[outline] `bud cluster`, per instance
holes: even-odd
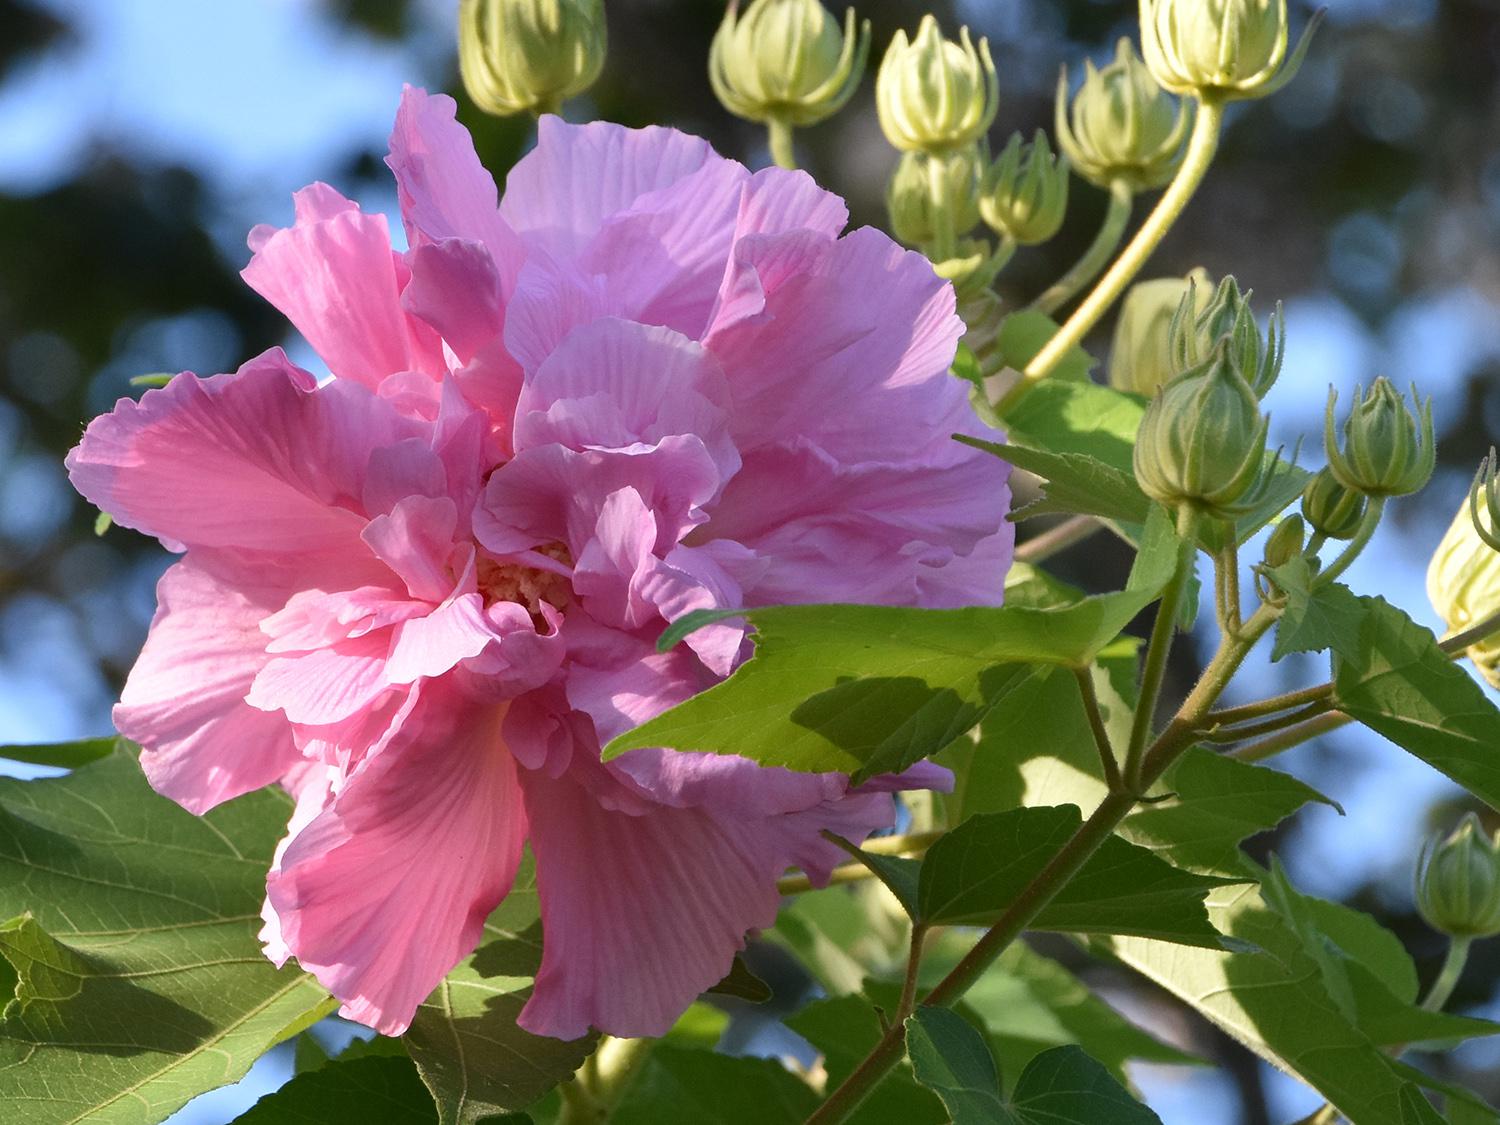
[[[1121,180],[1133,191],[1151,190],[1170,181],[1182,160],[1189,116],[1185,105],[1165,92],[1140,60],[1128,38],[1119,39],[1115,60],[1099,70],[1086,60],[1084,83],[1070,101],[1067,67],[1060,73],[1055,113],[1055,130],[1059,147],[1081,177],[1104,189]]]
[[[886,200],[893,231],[898,239],[912,246],[926,246],[933,242],[937,234],[939,209],[944,212],[953,232],[960,236],[973,229],[980,222],[979,187],[984,171],[984,157],[977,144],[940,154],[910,152],[903,155],[888,186]]]
[[[1332,474],[1347,488],[1371,497],[1387,497],[1411,494],[1421,489],[1432,475],[1436,456],[1431,400],[1422,403],[1413,387],[1411,396],[1417,411],[1410,410],[1389,380],[1378,377],[1368,393],[1357,387],[1354,405],[1343,427],[1343,441],[1341,449],[1336,419],[1337,391],[1331,388],[1325,418],[1325,451]]]
[[[1209,301],[1213,288],[1205,271],[1198,269],[1185,278],[1165,278],[1139,282],[1130,289],[1122,305],[1111,350],[1108,376],[1110,385],[1116,389],[1148,396],[1180,372],[1171,359],[1171,328],[1184,301],[1192,298],[1187,315],[1195,319]]]
[[[909,40],[904,31],[898,31],[885,54],[877,75],[877,108],[881,126],[890,143],[902,151],[945,152],[980,141],[998,113],[998,79],[986,38],[975,46],[966,27],[961,29],[958,43],[944,37],[933,14],[922,18],[915,37]]]
[[[1289,32],[1286,0],[1139,0],[1144,60],[1162,87],[1170,91],[1223,101],[1264,97],[1283,87],[1298,70],[1318,21],[1311,23],[1288,60]]]
[[[1069,168],[1066,160],[1054,156],[1044,132],[1038,130],[1031,144],[1025,143],[1019,134],[1014,134],[1005,149],[984,176],[979,201],[980,214],[994,231],[1020,245],[1034,245],[1048,241],[1059,231],[1066,213],[1069,185]]]
[[[1205,305],[1200,306],[1193,296],[1185,296],[1173,318],[1169,333],[1171,361],[1176,370],[1185,370],[1202,362],[1213,349],[1225,343],[1230,360],[1260,398],[1264,398],[1279,376],[1284,361],[1285,343],[1284,314],[1279,301],[1273,312],[1264,340],[1250,306],[1252,292],[1241,292],[1234,277],[1224,278]]]
[[[1363,522],[1368,506],[1367,496],[1344,486],[1326,466],[1315,474],[1305,487],[1302,497],[1302,514],[1315,533],[1327,540],[1343,541],[1354,538]]]
[[[1423,919],[1436,930],[1456,938],[1477,938],[1500,934],[1500,833],[1493,837],[1486,835],[1476,815],[1470,812],[1447,838],[1435,837],[1426,843],[1418,860],[1415,883],[1416,906]]]
[[[459,58],[462,81],[472,100],[484,111],[499,115],[557,112],[564,100],[588,89],[599,76],[606,54],[607,36],[602,0],[462,0],[459,16]]]

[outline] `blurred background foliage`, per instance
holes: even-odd
[[[236,276],[248,258],[242,236],[256,222],[290,222],[290,190],[323,178],[373,210],[395,211],[382,145],[402,80],[455,93],[487,164],[499,175],[530,143],[529,123],[485,118],[463,101],[452,46],[452,0],[0,0],[0,741],[46,741],[106,732],[110,705],[144,635],[166,555],[139,536],[116,529],[96,539],[92,512],[68,489],[61,461],[86,419],[107,408],[142,372],[226,370],[277,342],[316,370],[316,359]],[[1233,111],[1221,161],[1148,272],[1156,277],[1200,265],[1287,302],[1290,346],[1286,375],[1270,401],[1278,441],[1315,434],[1329,381],[1346,391],[1382,372],[1436,398],[1443,468],[1429,492],[1397,508],[1350,580],[1433,623],[1420,577],[1481,453],[1500,437],[1500,10],[1495,0],[1329,0],[1330,18],[1298,80],[1281,95]],[[1280,849],[1306,890],[1351,902],[1395,927],[1430,974],[1442,945],[1414,916],[1408,880],[1418,838],[1457,817],[1452,786],[1371,736],[1345,732],[1296,751],[1283,763],[1343,803],[1349,815],[1313,808],[1258,850]],[[757,166],[767,161],[762,132],[719,109],[704,70],[721,0],[607,0],[611,45],[603,80],[569,112],[632,124],[669,123],[710,138],[721,151]],[[1107,60],[1116,36],[1134,33],[1135,0],[858,0],[875,27],[876,51],[929,8],[992,39],[1004,103],[992,139],[1050,124],[1058,65]],[[1122,974],[1084,968],[1110,999],[1183,1044],[1226,1063],[1222,1074],[1160,1069],[1139,1076],[1168,1125],[1259,1125],[1310,1111],[1316,1100]],[[882,225],[884,181],[896,161],[876,127],[868,78],[851,107],[826,125],[798,132],[801,163],[851,202],[855,222]],[[1103,213],[1104,196],[1076,180],[1069,220],[1054,243],[1022,253],[1000,281],[1007,298],[1029,300],[1083,250]],[[1129,556],[1103,536],[1057,560],[1066,576],[1097,589],[1118,585]],[[1496,1017],[1500,949],[1481,944],[1458,993],[1457,1006]],[[1478,1043],[1437,1064],[1500,1100],[1500,1050]],[[1312,681],[1321,669],[1292,661],[1252,667],[1240,692],[1245,698]],[[1192,646],[1181,646],[1177,691],[1194,676]],[[1109,324],[1090,343],[1103,356]],[[1315,436],[1303,462],[1319,463]]]

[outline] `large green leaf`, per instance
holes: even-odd
[[[921,918],[934,924],[986,924],[1000,916],[1081,825],[1081,815],[1075,806],[1025,808],[973,817],[936,842],[923,859],[918,895]],[[1039,914],[1031,928],[1079,933],[1148,935],[1170,941],[1219,947],[1221,936],[1210,923],[1203,902],[1204,896],[1228,880],[1179,870],[1147,850],[1111,836]]]
[[[107,757],[117,749],[119,742],[116,738],[109,737],[61,743],[45,744],[11,745],[0,747],[0,758],[31,764],[56,768],[73,769]]]
[[[1362,629],[1366,611],[1364,604],[1348,587],[1336,582],[1313,588],[1314,573],[1306,556],[1299,556],[1270,572],[1277,587],[1287,596],[1287,603],[1278,624],[1271,660],[1278,661],[1288,654],[1330,650],[1342,657],[1357,660],[1360,650]]]
[[[419,1009],[404,1040],[437,1104],[441,1125],[468,1125],[492,1114],[524,1108],[578,1068],[594,1048],[594,1036],[567,1042],[531,1035],[519,1028],[515,1021],[528,997],[541,957],[541,926],[534,865],[527,857],[508,896],[486,922],[485,937],[476,952],[459,964]]]
[[[1247,945],[1236,951],[1188,947],[1143,938],[1119,937],[1102,940],[1097,944],[1175,995],[1261,1057],[1310,1084],[1351,1120],[1364,1125],[1423,1125],[1441,1120],[1425,1101],[1418,1088],[1376,1042],[1359,1029],[1324,983],[1324,968],[1295,926],[1265,904],[1255,887],[1225,887],[1209,895],[1209,911],[1216,927]]]
[[[1021,372],[1059,330],[1058,323],[1045,313],[1035,310],[1023,309],[1008,314],[1001,323],[995,342],[997,357],[1003,366]],[[1050,381],[1087,381],[1089,372],[1097,361],[1079,345],[1073,345],[1048,377]]]
[[[1034,385],[1006,416],[1008,438],[1033,448],[1088,456],[1133,477],[1133,450],[1145,408],[1145,399],[1089,382],[1061,382],[1048,379]]]
[[[766,765],[816,772],[839,770],[860,778],[901,769],[942,749],[973,727],[992,706],[1029,677],[1029,666],[1040,664],[1086,667],[1135,615],[1157,598],[1176,567],[1177,540],[1164,513],[1153,517],[1126,590],[1055,609],[1016,607],[933,610],[841,605],[771,607],[742,612],[755,625],[755,656],[726,681],[613,740],[604,751],[606,759],[645,746],[741,755]],[[692,614],[669,630],[666,643],[693,627],[740,611]]]
[[[884,1032],[876,1009],[865,995],[848,995],[814,1002],[785,1021],[790,1028],[808,1040],[821,1053],[828,1091],[837,1088],[876,1045]],[[943,1125],[948,1119],[937,1097],[916,1082],[908,1065],[904,1062],[892,1069],[849,1119],[851,1125],[885,1125],[896,1120],[906,1125]]]
[[[1044,496],[1012,514],[1014,519],[1053,513],[1082,514],[1134,524],[1144,523],[1152,504],[1131,475],[1094,457],[1079,453],[1060,453],[1028,446],[1015,439],[1002,443],[961,436],[957,439],[1039,477],[1044,481]]]
[[[819,1101],[810,1087],[775,1060],[758,1058],[736,1058],[710,1052],[658,1044],[610,1118],[611,1125],[660,1125],[665,1122],[692,1122],[696,1125],[797,1125],[815,1109]]]
[[[980,1032],[958,1014],[949,1009],[921,1006],[906,1021],[907,1055],[916,1079],[937,1094],[947,1109],[952,1125],[990,1125],[1006,1119],[999,1086],[999,1072],[989,1046]]]
[[[1062,1046],[1042,1053],[1028,1065],[1018,1081],[1002,1120],[1010,1125],[1138,1125],[1162,1125],[1157,1115],[1139,1102],[1097,1061],[1076,1046]]]
[[[251,1109],[234,1120],[234,1125],[423,1125],[437,1125],[437,1111],[410,1058],[373,1056],[329,1062],[319,1068],[296,1075],[278,1090],[261,1098]],[[517,1125],[530,1119],[513,1118]]]
[[[1493,807],[1500,810],[1500,710],[1466,671],[1446,656],[1431,631],[1413,622],[1405,613],[1379,598],[1361,598],[1367,610],[1357,656],[1336,660],[1335,692],[1338,708],[1429,764]]]
[[[334,1006],[314,980],[292,969],[278,970],[265,960],[257,939],[265,873],[291,807],[286,797],[268,790],[237,799],[199,819],[150,791],[133,756],[122,751],[56,779],[0,782],[0,917],[13,918],[0,940],[14,996],[0,1020],[0,1101],[30,1125],[85,1120],[103,1125],[157,1122],[205,1090],[237,1080],[271,1046],[301,1031]]]
[[[1331,801],[1289,774],[1235,760],[1196,746],[1175,764],[1160,784],[1162,799],[1139,808],[1126,819],[1119,830],[1122,836],[1159,854],[1174,865],[1206,873],[1231,876],[1242,872],[1240,843],[1248,837],[1272,828],[1310,801],[1318,801],[1336,808]]]

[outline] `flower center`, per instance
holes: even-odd
[[[525,607],[532,616],[539,619],[543,602],[562,611],[572,602],[573,593],[569,579],[553,571],[515,562],[504,562],[481,556],[477,563],[476,583],[488,606],[497,602],[512,602]],[[550,544],[536,549],[534,553],[554,560],[570,568],[572,560],[566,547],[561,544]]]

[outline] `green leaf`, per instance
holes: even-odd
[[[1132,476],[1089,455],[1076,453],[1061,453],[1030,447],[1015,440],[1001,443],[956,434],[957,441],[981,450],[1039,477],[1044,481],[1044,497],[1012,513],[1011,519],[1019,519],[1051,513],[1083,514],[1135,524],[1145,522],[1151,504]]]
[[[860,780],[881,772],[896,772],[940,750],[971,729],[994,704],[1026,679],[1031,663],[1087,667],[1133,617],[1158,597],[1175,568],[1176,540],[1168,517],[1158,510],[1151,519],[1126,590],[1089,598],[1069,607],[1047,610],[1015,607],[933,610],[841,605],[788,606],[689,614],[669,630],[672,637],[713,620],[742,615],[755,624],[755,656],[725,681],[617,738],[604,749],[606,760],[645,746],[741,755],[766,765],[816,772],[843,771]]]
[[[541,961],[542,937],[534,864],[529,856],[524,861],[510,893],[485,923],[485,937],[476,951],[453,969],[418,1011],[404,1041],[438,1107],[440,1125],[469,1125],[491,1114],[524,1108],[573,1073],[591,1053],[597,1037],[566,1041],[530,1035],[515,1024]]]
[[[1011,1082],[1038,1053],[1051,1047],[1078,1044],[1123,1081],[1127,1061],[1140,1060],[1164,1064],[1193,1065],[1202,1061],[1157,1039],[1122,1016],[1061,964],[1034,951],[1024,942],[1014,942],[997,961],[965,994],[964,1003],[984,1021],[1000,1062],[1003,1076]],[[937,941],[930,940],[925,965],[940,968],[949,943],[957,946],[953,960],[973,944],[972,938],[959,942],[960,931],[945,931]]]
[[[1062,581],[1039,567],[1016,560],[1007,573],[1005,583],[1005,601],[1008,606],[1041,609],[1061,608],[1076,604],[1086,597],[1083,591]]]
[[[52,744],[11,745],[0,747],[0,757],[14,761],[62,769],[74,769],[108,757],[120,746],[119,740],[111,737]]]
[[[1380,598],[1360,598],[1367,610],[1357,657],[1343,657],[1335,661],[1335,700],[1339,709],[1437,769],[1495,809],[1500,807],[1500,711],[1479,685],[1440,649],[1432,633]]]
[[[836,1089],[877,1044],[883,1033],[877,1011],[865,995],[849,995],[814,1002],[786,1020],[787,1026],[808,1040],[822,1055],[827,1090]],[[949,1119],[937,1097],[916,1082],[906,1061],[893,1068],[851,1116],[849,1125],[885,1125],[890,1122],[900,1122],[904,1125],[944,1125]]]
[[[1023,370],[1059,330],[1059,325],[1048,315],[1039,311],[1024,309],[1008,314],[1001,323],[995,342],[995,347],[1001,364],[1018,372]],[[1087,381],[1090,371],[1097,361],[1080,346],[1074,345],[1053,370],[1047,381]]]
[[[1271,577],[1287,597],[1287,604],[1278,625],[1272,660],[1278,661],[1288,654],[1330,650],[1344,658],[1358,660],[1366,610],[1362,601],[1341,583],[1330,583],[1313,590],[1311,586],[1314,573],[1307,557],[1301,556],[1271,570]]]
[[[835,842],[871,871],[892,893],[910,918],[920,920],[917,900],[919,873],[922,865],[921,860],[894,856],[881,855],[865,851],[840,838],[834,837]]]
[[[1025,808],[973,817],[940,839],[923,858],[919,896],[922,917],[935,924],[987,924],[998,918],[1077,830],[1082,818],[1075,806]],[[1222,936],[1210,924],[1203,903],[1205,894],[1231,880],[1181,871],[1144,849],[1112,836],[1039,914],[1031,928],[1064,932],[1148,935],[1170,941],[1218,947]]]
[[[234,1120],[235,1125],[437,1125],[437,1110],[410,1059],[376,1056],[333,1062],[295,1076],[280,1089],[259,1099],[254,1107]]]
[[[692,1122],[696,1125],[794,1125],[803,1121],[817,1106],[819,1100],[810,1087],[773,1059],[731,1057],[710,1052],[661,1044],[657,1045],[609,1119],[612,1125],[660,1125],[664,1122]]]
[[[753,1003],[763,1003],[770,1000],[773,994],[771,988],[752,972],[741,957],[736,956],[729,973],[719,982],[707,991],[711,994],[731,997]]]
[[[1150,849],[1174,865],[1199,872],[1231,876],[1243,872],[1241,841],[1270,829],[1311,801],[1338,808],[1333,802],[1294,777],[1280,771],[1235,760],[1196,746],[1179,759],[1158,787],[1165,799],[1143,806],[1129,816],[1118,830],[1126,839]]]
[[[120,752],[54,779],[0,782],[0,917],[22,917],[7,929],[2,952],[16,996],[0,1021],[0,1101],[32,1125],[81,1120],[111,1125],[157,1122],[201,1092],[239,1079],[269,1047],[304,1030],[335,1005],[306,974],[272,967],[257,942],[266,871],[291,809],[284,795],[268,790],[237,799],[199,819],[151,791],[131,754]]]
[[[1008,439],[1033,448],[1090,457],[1133,477],[1133,450],[1145,408],[1145,399],[1088,382],[1068,382],[1048,379],[1033,386],[1006,417]]]
[[[917,1080],[937,1094],[947,1108],[953,1125],[989,1125],[1006,1119],[999,1088],[999,1073],[992,1054],[982,1035],[957,1013],[943,1008],[921,1006],[905,1021],[907,1056]]]
[[[1189,1005],[1262,1058],[1302,1079],[1325,1097],[1346,1117],[1363,1125],[1412,1125],[1426,1120],[1412,1098],[1422,1099],[1419,1090],[1375,1042],[1355,1025],[1323,984],[1323,969],[1289,921],[1267,907],[1255,887],[1225,887],[1209,895],[1209,912],[1215,926],[1244,945],[1236,951],[1189,947],[1135,937],[1114,937],[1096,943]]]
[[[1159,1116],[1135,1099],[1102,1065],[1076,1046],[1062,1046],[1043,1052],[1028,1065],[1018,1081],[1004,1120],[1014,1125],[1149,1125],[1161,1125]]]

